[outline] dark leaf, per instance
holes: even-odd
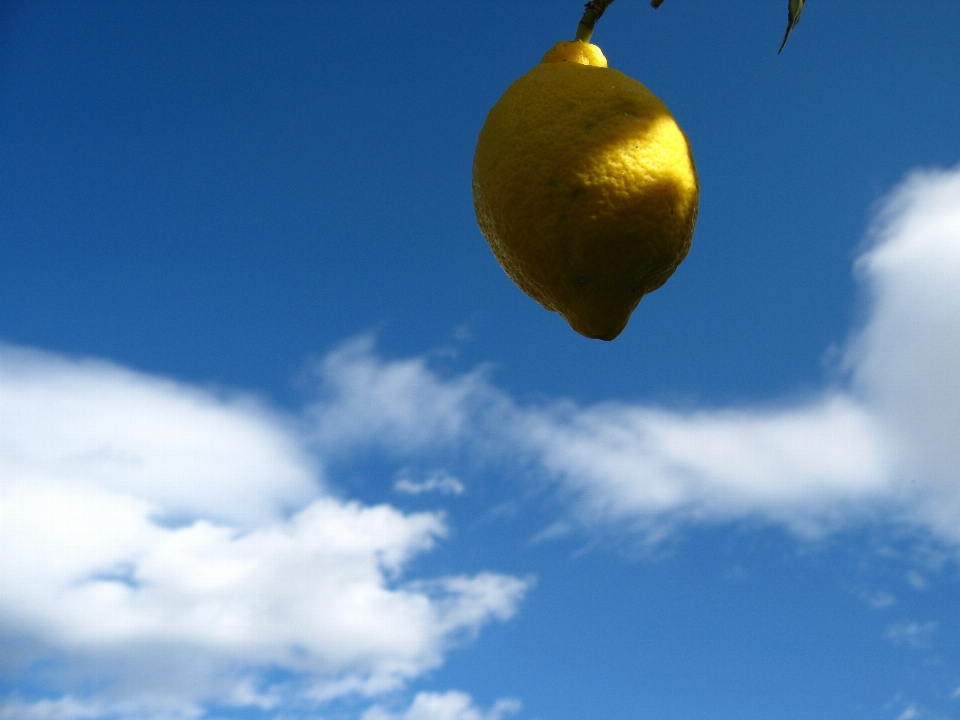
[[[805,0],[788,0],[788,25],[778,53],[779,55],[786,43],[787,39],[798,22],[803,10]]]

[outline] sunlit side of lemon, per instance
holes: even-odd
[[[661,287],[688,253],[697,216],[699,187],[689,143],[664,104],[640,83],[609,67],[598,47],[575,40],[556,44],[532,70],[511,85],[491,110],[480,133],[473,166],[473,193],[479,226],[504,270],[520,288],[548,309],[560,313],[576,331],[588,337],[611,340],[620,334],[643,295]]]

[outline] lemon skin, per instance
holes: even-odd
[[[557,43],[531,71],[513,83],[491,110],[479,135],[473,166],[473,194],[478,223],[497,260],[516,285],[546,308],[561,314],[578,333],[590,338],[612,340],[621,333],[642,296],[662,286],[689,252],[697,215],[699,186],[689,142],[664,104],[640,83],[609,67],[597,46],[575,41]]]

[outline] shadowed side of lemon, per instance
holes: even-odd
[[[547,309],[560,313],[579,334],[610,341],[620,334],[643,295],[663,286],[689,251],[697,214],[699,187],[689,143],[664,104],[642,84],[609,67],[599,48],[584,41],[558,42],[532,70],[511,85],[489,113],[478,140],[473,169],[473,192],[478,224],[501,266],[519,287]]]

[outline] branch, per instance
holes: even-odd
[[[575,39],[584,42],[589,42],[593,32],[595,24],[613,0],[590,0],[586,3],[584,14],[577,28]]]

